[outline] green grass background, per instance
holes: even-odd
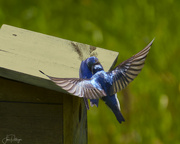
[[[103,102],[100,101],[99,108],[93,107],[88,112],[88,140],[89,144],[151,144],[167,144],[171,143],[176,144],[180,143],[180,65],[180,0],[126,0],[128,1],[112,0],[53,0],[0,0],[0,25],[7,24],[59,37],[66,39],[88,44],[119,52],[119,58],[117,64],[128,58],[145,47],[154,37],[156,38],[147,58],[145,67],[138,77],[124,90],[118,93],[118,97],[121,103],[122,112],[126,120],[124,124],[119,124],[111,111],[107,108]]]

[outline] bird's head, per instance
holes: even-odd
[[[91,57],[89,57],[86,61],[87,64],[89,69],[90,69],[93,74],[94,74],[99,71],[103,70],[103,68],[101,64],[98,59],[99,58],[97,58],[93,56]]]

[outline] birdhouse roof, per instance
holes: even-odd
[[[79,69],[81,61],[91,56],[96,56],[104,67],[105,71],[107,71],[114,65],[116,60],[118,56],[118,52],[107,50],[97,47],[92,46],[55,37],[15,27],[7,25],[3,25],[0,30],[0,76],[6,78],[37,86],[43,87],[54,90],[61,91],[61,89],[50,81],[46,76],[42,75],[39,71],[40,70],[51,76],[64,78],[68,78],[79,77]]]

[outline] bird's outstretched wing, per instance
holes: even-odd
[[[60,78],[52,77],[47,75],[41,71],[40,72],[45,75],[52,81],[57,85],[61,87],[61,88],[65,90],[69,93],[76,96],[80,97],[84,97],[90,99],[97,99],[103,97],[101,96],[106,96],[106,94],[103,89],[99,88],[96,87],[92,84],[90,79],[73,78]]]
[[[154,40],[154,38],[145,48],[130,58],[120,64],[113,70],[109,72],[106,72],[113,78],[113,82],[111,88],[109,90],[109,94],[111,95],[116,93],[126,87],[130,82],[134,80],[135,79],[142,69],[144,65],[146,57]]]

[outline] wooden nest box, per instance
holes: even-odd
[[[118,54],[119,53],[111,51],[75,42],[70,41],[55,37],[6,25],[3,25],[0,30],[0,142],[17,142],[27,144],[74,144],[83,144],[87,143],[87,112],[82,98],[75,97],[64,92],[61,88],[57,86],[38,71],[41,70],[50,76],[71,78],[74,77],[79,77],[79,69],[81,61],[92,55],[97,56],[107,72],[117,58]]]

